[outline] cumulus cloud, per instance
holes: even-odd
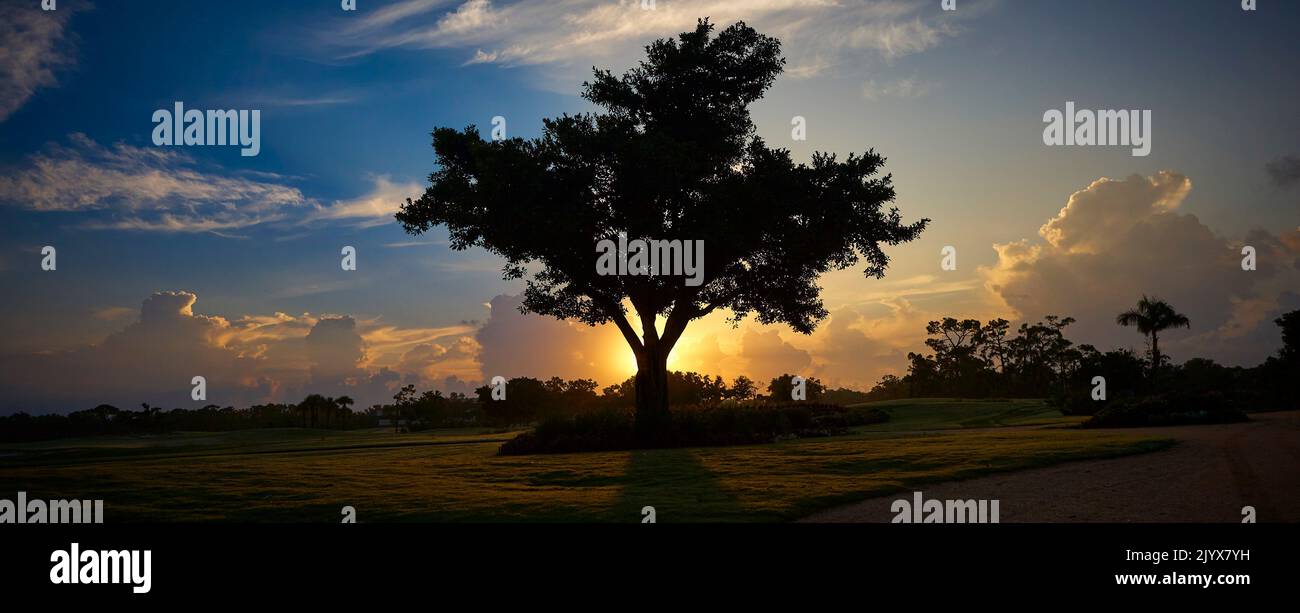
[[[483,379],[489,379],[494,376],[548,378],[556,375],[567,379],[592,378],[603,384],[620,381],[634,371],[634,358],[621,334],[612,326],[592,327],[579,323],[519,312],[522,296],[498,295],[489,302],[490,315],[474,336],[480,347],[479,359]]]
[[[361,406],[384,402],[388,400],[401,382],[401,375],[385,366],[371,371],[362,366],[367,356],[367,346],[358,330],[356,319],[346,316],[320,318],[305,337],[304,342],[310,366],[308,379],[300,393],[294,394],[295,398],[310,392],[334,397],[349,396]]]
[[[334,382],[344,381],[361,373],[360,364],[365,358],[365,343],[356,330],[356,321],[350,316],[322,318],[314,325],[305,338],[308,355],[311,362],[311,378],[313,383]]]
[[[191,379],[196,376],[205,377],[211,403],[244,402],[270,393],[270,381],[258,376],[255,362],[220,344],[220,340],[231,328],[226,319],[195,314],[192,309],[197,297],[188,291],[158,292],[144,301],[137,320],[104,339],[102,343],[67,351],[0,357],[0,396],[6,409],[60,410],[86,408],[104,402],[132,408],[142,401],[191,407]]]
[[[813,372],[825,383],[835,386],[846,386],[866,390],[886,374],[900,374],[906,366],[906,350],[898,345],[910,345],[923,328],[923,324],[911,316],[910,304],[903,301],[892,305],[892,312],[883,318],[869,317],[859,310],[846,308],[833,312],[830,319],[815,335],[819,343],[814,351],[815,365]],[[881,333],[887,324],[900,318],[907,321],[915,328],[907,330],[900,339]]]
[[[0,202],[37,211],[75,211],[95,214],[87,227],[175,232],[200,232],[236,229],[285,219],[291,209],[309,204],[299,189],[280,182],[275,175],[229,176],[218,171],[205,173],[189,155],[170,149],[152,147],[140,148],[120,142],[107,148],[78,132],[69,136],[67,145],[54,144],[28,158],[26,166],[0,177]]]
[[[796,374],[808,372],[812,361],[811,355],[806,351],[798,348],[783,340],[777,330],[760,330],[751,328],[744,333],[740,354],[745,361],[747,373],[758,381],[763,382],[785,373]]]
[[[1022,317],[1035,318],[1048,314],[1072,315],[1078,319],[1071,337],[1100,346],[1142,346],[1134,331],[1114,325],[1114,315],[1130,307],[1144,294],[1162,297],[1191,318],[1192,331],[1171,332],[1168,346],[1183,357],[1204,356],[1235,363],[1256,364],[1276,346],[1236,342],[1244,333],[1241,326],[1272,325],[1262,315],[1276,307],[1283,286],[1298,281],[1286,241],[1259,229],[1245,239],[1259,250],[1259,270],[1242,271],[1242,243],[1219,236],[1193,215],[1178,211],[1193,185],[1189,179],[1178,173],[1165,171],[1149,177],[1135,175],[1122,180],[1100,179],[1070,196],[1066,206],[1038,230],[1041,241],[1022,240],[993,245],[999,258],[994,265],[979,269],[988,289]]]
[[[670,36],[693,28],[697,19],[708,15],[715,24],[727,25],[741,20],[786,42],[790,74],[799,77],[813,76],[864,51],[887,60],[931,49],[958,32],[957,21],[980,14],[989,2],[971,2],[957,15],[939,15],[919,3],[900,0],[835,2],[830,0],[708,0],[659,2],[653,10],[642,10],[640,1],[567,0],[561,3],[495,2],[488,0],[468,0],[454,4],[425,0],[407,0],[383,8],[331,35],[329,41],[344,45],[348,55],[363,55],[390,48],[461,49],[467,53],[466,62],[509,65],[572,64],[588,68],[590,59],[635,53],[650,38]]]
[[[404,381],[451,391],[466,391],[478,380],[472,324],[437,328],[403,328],[372,319],[304,314],[248,315],[231,319],[194,312],[198,297],[189,291],[162,291],[144,300],[134,320],[98,343],[64,350],[0,356],[0,411],[70,411],[107,403],[128,409],[144,402],[166,407],[191,407],[201,404],[244,406],[261,402],[294,402],[311,393],[351,397],[361,406],[387,401]],[[206,402],[191,400],[192,377],[205,376],[208,394]],[[112,320],[121,318],[120,308],[88,309],[87,316]],[[425,355],[414,347],[435,347]]]
[[[67,22],[80,5],[67,3],[56,11],[42,11],[33,3],[20,4],[13,2],[0,4],[0,122],[4,121],[27,102],[39,89],[57,85],[57,72],[72,65],[74,61],[71,38],[67,30]]]
[[[408,381],[426,386],[431,385],[445,391],[464,391],[464,386],[483,380],[478,360],[481,348],[477,340],[470,336],[460,336],[447,343],[419,343],[402,355],[396,370],[406,373]],[[464,384],[452,384],[450,389],[444,388],[442,384],[447,384],[450,379]]]
[[[377,319],[359,319],[349,316],[293,316],[277,313],[273,316],[244,317],[231,323],[232,331],[224,336],[223,343],[241,354],[260,358],[259,369],[279,383],[281,399],[295,400],[310,393],[332,396],[350,396],[361,406],[386,402],[403,383],[413,383],[424,389],[435,387],[449,391],[433,375],[448,377],[474,375],[476,371],[471,350],[468,355],[469,365],[457,361],[450,351],[434,351],[425,357],[419,347],[438,347],[435,340],[457,347],[464,345],[454,339],[467,339],[474,327],[466,324],[436,328],[407,328],[386,324]]]
[[[708,324],[713,323],[709,318],[692,324],[682,337],[670,358],[670,367],[676,370],[689,371],[722,376],[729,380],[739,375],[747,374],[747,361],[740,354],[739,336],[729,330],[720,330]],[[724,339],[728,344],[724,348]]]

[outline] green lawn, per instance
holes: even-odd
[[[887,431],[863,431],[846,436],[737,447],[501,457],[494,454],[506,434],[472,430],[399,435],[380,430],[351,432],[279,430],[71,440],[0,447],[0,497],[11,499],[21,489],[31,498],[103,498],[108,521],[339,521],[342,506],[355,506],[360,521],[639,521],[642,506],[655,506],[658,521],[777,521],[794,519],[826,507],[942,481],[1077,459],[1111,456],[1159,449],[1171,443],[1124,433],[1067,429],[945,430],[978,424],[1028,423],[1051,416],[1034,413],[1020,403],[1002,403],[1002,409],[944,400],[889,406],[902,424],[924,424]],[[955,404],[975,407],[955,421],[938,419]]]
[[[908,399],[865,403],[852,406],[877,408],[890,414],[890,421],[866,427],[872,431],[890,432],[1021,426],[1066,426],[1079,424],[1087,418],[1064,416],[1040,399],[985,400],[979,399],[940,399]]]

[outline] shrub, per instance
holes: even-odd
[[[1065,393],[1057,391],[1049,395],[1046,400],[1047,405],[1060,411],[1063,415],[1072,416],[1089,416],[1094,414],[1102,408],[1102,403],[1092,400],[1090,394],[1077,392],[1073,393]]]
[[[612,409],[546,419],[534,428],[503,444],[499,451],[500,455],[517,455],[621,450],[643,448],[664,448],[761,444],[789,438],[827,436],[845,434],[850,427],[882,422],[888,419],[887,413],[873,409],[853,409],[823,404],[784,404],[780,405],[726,403],[713,405],[680,407],[671,412],[669,427],[653,440],[642,440],[636,431],[634,411],[626,409]]]
[[[1245,421],[1249,418],[1223,395],[1217,392],[1188,393],[1184,392],[1169,392],[1143,397],[1118,399],[1110,403],[1081,425],[1086,428],[1109,427],[1126,427],[1194,424],[1227,423]]]

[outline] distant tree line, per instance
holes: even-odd
[[[490,386],[479,387],[475,392],[482,411],[482,424],[500,426],[535,422],[564,415],[635,406],[635,376],[604,388],[598,394],[596,381],[588,379],[566,381],[557,377],[544,381],[520,376],[507,382],[508,393],[505,400],[492,401]],[[771,379],[764,394],[753,379],[743,375],[735,377],[729,385],[721,376],[711,376],[692,372],[668,371],[668,389],[670,405],[676,407],[713,405],[723,403],[790,402],[793,375],[785,374]],[[828,390],[818,379],[811,377],[805,380],[806,400],[833,404],[849,404],[869,400],[866,393],[848,389]]]
[[[391,403],[377,404],[360,411],[353,409],[354,401],[346,396],[334,398],[312,393],[297,404],[260,404],[241,409],[211,405],[196,409],[165,409],[144,404],[140,410],[123,409],[105,404],[67,414],[30,415],[24,412],[0,418],[0,441],[12,442],[101,435],[142,435],[186,431],[226,431],[259,428],[349,429],[390,427],[399,432],[462,427],[506,427],[530,424],[547,418],[635,406],[635,376],[597,392],[598,384],[592,379],[565,380],[556,376],[547,380],[519,377],[508,380],[506,400],[492,400],[490,385],[478,388],[472,396],[454,392],[448,395],[436,390],[420,392],[411,384],[399,388]],[[787,374],[772,379],[764,396],[752,379],[740,375],[727,384],[721,377],[675,371],[669,373],[671,401],[675,406],[710,405],[727,402],[762,402],[772,398],[789,401],[793,375]],[[867,394],[849,389],[828,390],[814,377],[805,382],[808,400],[840,405],[867,400]]]
[[[927,323],[929,353],[908,353],[908,371],[904,376],[886,375],[867,394],[873,400],[921,397],[953,397],[976,398],[998,397],[1047,398],[1068,413],[1088,413],[1100,406],[1090,398],[1094,377],[1104,377],[1108,399],[1141,397],[1168,393],[1189,394],[1218,394],[1246,408],[1296,408],[1300,394],[1300,311],[1289,312],[1274,321],[1282,330],[1283,348],[1256,367],[1223,366],[1205,358],[1193,358],[1177,366],[1158,347],[1158,333],[1167,328],[1189,326],[1189,322],[1165,303],[1144,297],[1137,308],[1118,315],[1117,324],[1137,327],[1148,339],[1148,350],[1143,355],[1124,348],[1104,352],[1089,344],[1076,345],[1065,335],[1074,318],[1051,315],[1036,323],[1024,323],[1012,333],[1008,321],[946,318]]]
[[[928,323],[926,344],[931,353],[908,352],[908,373],[902,377],[887,374],[869,393],[874,400],[913,397],[1044,397],[1064,390],[1072,377],[1084,364],[1103,359],[1103,355],[1090,345],[1075,346],[1065,335],[1066,328],[1074,322],[1074,318],[1049,315],[1035,324],[1024,323],[1013,333],[1008,320],[998,318],[984,323],[976,319],[959,319],[948,317]],[[1138,359],[1122,351],[1109,353],[1109,361],[1120,363],[1121,368]]]
[[[346,396],[335,398],[312,394],[296,404],[261,404],[239,409],[229,406],[208,405],[197,409],[174,408],[169,410],[143,403],[140,410],[123,409],[107,404],[66,414],[31,415],[23,412],[0,418],[0,440],[9,442],[98,435],[158,434],[180,431],[226,431],[256,428],[284,428],[297,427],[331,429],[350,429],[377,425],[371,414],[352,411],[353,400]]]

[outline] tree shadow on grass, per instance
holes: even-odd
[[[642,509],[647,506],[655,507],[656,522],[713,521],[746,521],[747,513],[740,501],[726,491],[720,480],[701,463],[691,449],[659,449],[632,451],[622,480],[624,485],[620,498],[611,511],[614,522],[639,522],[643,520]]]

